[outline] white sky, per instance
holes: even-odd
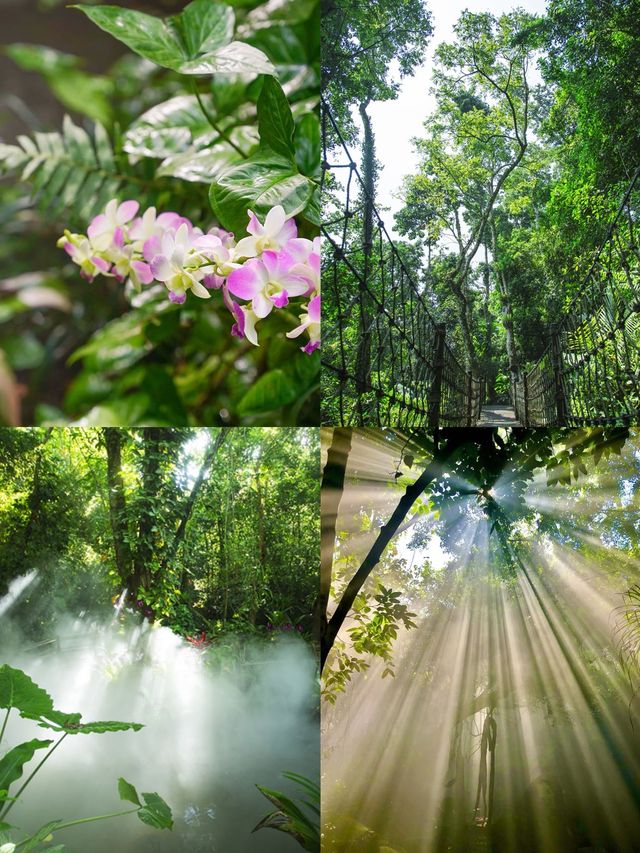
[[[434,31],[430,41],[424,63],[414,76],[403,81],[397,100],[371,103],[369,110],[375,135],[377,158],[383,166],[378,181],[378,202],[381,209],[390,208],[392,213],[383,213],[383,218],[390,233],[394,236],[393,215],[401,206],[399,201],[392,197],[398,192],[404,176],[413,172],[417,164],[417,158],[411,142],[412,138],[422,135],[424,118],[434,109],[435,101],[429,92],[431,85],[431,65],[435,48],[439,43],[453,40],[453,27],[463,10],[467,9],[472,12],[490,11],[495,15],[520,7],[533,14],[543,14],[546,8],[546,0],[451,0],[428,0],[427,5],[432,14]]]

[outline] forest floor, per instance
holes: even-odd
[[[520,426],[513,408],[509,406],[499,405],[484,405],[482,409],[478,426],[483,427],[508,426],[513,427]]]

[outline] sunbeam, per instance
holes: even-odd
[[[340,649],[330,653],[324,678],[329,685],[333,668],[356,658],[365,662],[348,673],[323,706],[323,806],[326,850],[374,850],[401,853],[480,850],[557,853],[582,850],[635,851],[640,833],[639,681],[637,645],[621,643],[621,631],[632,626],[625,609],[627,591],[640,582],[638,518],[640,473],[639,437],[628,437],[622,453],[585,450],[585,435],[555,432],[553,438],[528,434],[498,437],[491,468],[469,438],[458,450],[453,475],[433,478],[390,542],[360,593],[360,603],[340,628]],[[375,476],[363,477],[370,433],[353,433],[357,463],[350,458],[336,526],[338,546],[330,611],[407,488],[435,458],[425,450],[413,470],[402,466],[403,445],[389,441],[374,444]],[[352,641],[370,613],[376,614],[380,583],[397,591],[400,599],[414,614],[415,628],[399,622],[388,654]],[[446,468],[447,435],[435,453]],[[375,518],[377,523],[363,532],[362,518]],[[567,457],[572,461],[568,483],[565,476]]]

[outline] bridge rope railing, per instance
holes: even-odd
[[[321,105],[323,151],[322,178],[323,220],[322,224],[323,342],[323,422],[348,426],[386,426],[435,429],[443,426],[473,426],[479,418],[483,397],[483,383],[462,365],[447,337],[445,326],[435,319],[424,292],[420,290],[399,251],[387,231],[371,193],[324,98]]]
[[[609,425],[636,423],[640,420],[640,171],[638,169],[629,185],[619,208],[575,298],[559,322],[552,327],[549,344],[538,362],[516,383],[514,404],[518,418],[524,426],[579,426],[589,424]]]

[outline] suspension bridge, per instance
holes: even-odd
[[[640,422],[640,224],[640,169],[635,173],[605,238],[572,302],[549,332],[547,346],[536,364],[518,377],[507,406],[491,405],[486,399],[486,381],[467,367],[446,326],[438,320],[435,299],[415,281],[407,248],[394,244],[338,125],[324,100],[322,104],[323,161],[322,166],[323,218],[323,422],[348,426],[425,428],[483,426],[547,426],[622,425]]]

